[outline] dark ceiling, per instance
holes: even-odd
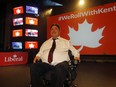
[[[4,4],[1,3],[13,3],[17,5],[17,4],[22,3],[26,3],[24,2],[29,3],[30,3],[38,5],[42,11],[43,10],[49,8],[54,8],[56,12],[53,13],[56,14],[57,14],[65,12],[74,11],[80,8],[75,7],[79,0],[0,0],[0,5],[2,6],[3,5],[4,7]],[[84,0],[86,1],[86,5],[85,8],[94,7],[95,6],[107,4],[107,3],[116,2],[116,0]],[[55,2],[63,5],[64,6],[60,6],[50,5],[53,4],[54,1]],[[46,4],[44,3],[47,2]]]
[[[74,11],[78,9],[80,9],[76,7],[77,3],[81,0],[28,0],[31,1],[39,5],[42,9],[51,8],[51,7],[55,9],[56,13],[55,11],[54,14],[57,14],[65,12]],[[94,7],[95,6],[102,5],[113,2],[116,2],[116,0],[84,0],[86,1],[86,5],[85,8]],[[52,5],[54,6],[50,5],[52,2],[55,2],[64,5],[62,6],[56,6]],[[50,1],[51,3],[49,3],[49,5],[44,4],[44,2],[47,2],[45,1]]]
[[[62,4],[64,7],[70,7],[70,6],[73,6],[76,5],[80,0],[26,0],[32,2],[36,3],[40,5],[40,7],[44,7],[45,9],[46,7],[50,7],[51,5],[50,5],[52,2],[56,2]],[[85,0],[86,3],[88,4],[87,7],[96,6],[96,5],[103,5],[103,4],[107,4],[107,3],[116,2],[116,0]],[[48,2],[49,3],[49,5],[45,5],[44,2]],[[52,6],[52,7],[58,7],[58,6]],[[49,3],[50,1],[51,3]]]
[[[42,7],[46,7],[47,6],[43,3],[47,1],[48,3],[48,1],[52,2],[56,2],[62,4],[64,5],[62,6],[66,6],[66,7],[77,3],[79,0],[0,0],[1,4],[3,2],[9,2],[7,3],[14,2],[28,2],[26,1],[38,4]],[[85,0],[88,4],[89,2],[91,6],[92,5],[104,4],[112,2],[116,2],[116,0]]]

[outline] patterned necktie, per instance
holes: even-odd
[[[51,63],[53,59],[53,55],[54,49],[56,48],[56,44],[55,40],[57,39],[53,39],[52,47],[51,48],[49,52],[48,58],[48,62]]]

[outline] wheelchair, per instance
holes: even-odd
[[[75,60],[74,61],[74,56],[73,56],[71,51],[69,49],[68,53],[70,60],[68,63],[69,65],[69,69],[68,73],[66,77],[66,80],[64,82],[63,87],[78,87],[78,84],[74,85],[76,84],[73,83],[76,78],[77,74],[77,70],[79,63],[79,61]],[[43,86],[44,87],[50,87],[51,76],[53,72],[54,71],[50,71],[41,76],[42,81],[43,83],[42,82]],[[38,63],[39,62],[43,62],[41,60],[39,61],[36,62]],[[31,83],[30,86],[31,87]]]
[[[79,62],[78,60],[74,60],[74,56],[72,54],[70,50],[69,51],[68,53],[70,58],[69,65],[69,69],[67,77],[63,85],[63,87],[78,87],[78,84],[74,84],[73,82],[76,78],[77,74],[77,70]],[[46,73],[44,74],[46,75],[42,76],[43,82],[44,87],[50,87],[50,76],[52,72],[53,71],[50,71]]]

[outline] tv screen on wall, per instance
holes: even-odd
[[[26,17],[25,22],[25,24],[32,25],[38,25],[38,19],[36,18],[30,17]]]
[[[19,37],[23,36],[23,30],[21,29],[15,29],[17,30],[12,30],[12,37]]]
[[[30,37],[38,37],[38,30],[34,29],[25,29],[25,36]]]
[[[15,50],[22,49],[22,42],[12,42],[12,49],[17,49]]]
[[[38,42],[36,41],[25,41],[25,49],[37,49],[38,47]]]
[[[18,6],[20,7],[14,7],[13,10],[14,15],[23,14],[24,13],[23,8],[23,6]]]
[[[26,6],[26,13],[32,14],[36,14],[34,15],[38,14],[38,8],[36,7],[30,6]]]
[[[16,26],[23,25],[23,18],[17,18],[13,19],[13,26]]]

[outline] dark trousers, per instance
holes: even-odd
[[[41,77],[46,73],[50,71],[52,71],[53,72],[51,76],[51,83],[50,87],[63,87],[63,84],[66,79],[66,76],[68,72],[68,62],[64,61],[65,62],[62,62],[54,66],[50,65],[46,63],[41,63],[43,62],[32,64],[30,68],[31,80],[32,87],[45,87],[41,84],[43,84],[43,81]]]

